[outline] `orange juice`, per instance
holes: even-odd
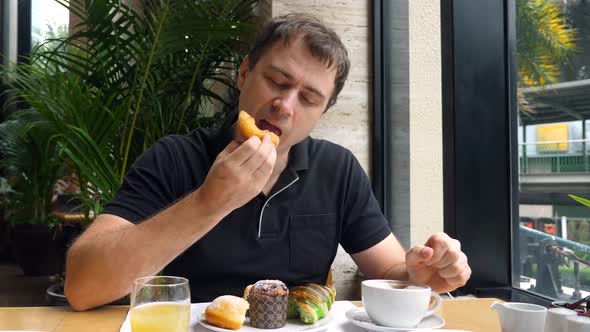
[[[140,305],[132,309],[130,314],[131,326],[132,332],[186,332],[189,330],[190,316],[190,303],[164,302],[154,302]]]

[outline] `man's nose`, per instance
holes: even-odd
[[[295,108],[296,97],[294,93],[287,93],[277,98],[273,101],[273,107],[283,115],[288,117],[293,116]]]

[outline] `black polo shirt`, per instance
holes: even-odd
[[[324,283],[340,242],[348,254],[356,253],[371,247],[387,237],[390,230],[374,196],[366,174],[350,151],[327,141],[308,138],[291,148],[288,164],[268,196],[260,194],[242,207],[233,211],[201,239],[180,255],[165,268],[164,274],[187,277],[190,281],[193,302],[207,302],[222,294],[242,295],[245,286],[261,279],[279,279],[291,286],[309,282]],[[185,136],[167,136],[156,143],[133,164],[114,200],[107,204],[103,212],[116,215],[135,223],[139,223],[162,210],[202,185],[213,162],[218,154],[231,141],[231,129],[198,129]]]

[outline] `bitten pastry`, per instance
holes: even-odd
[[[258,136],[261,140],[265,134],[269,134],[272,142],[277,148],[280,140],[278,136],[274,133],[268,130],[262,130],[257,127],[254,118],[244,111],[240,111],[237,123],[237,127],[240,133],[243,137],[247,139],[253,136]]]
[[[250,326],[263,329],[270,329],[279,328],[285,326],[287,322],[287,315],[288,297],[289,291],[286,285],[282,282],[278,280],[259,280],[249,289],[248,300],[250,307],[249,311],[250,319]]]
[[[244,321],[246,312],[249,306],[248,302],[242,298],[230,295],[224,295],[219,297],[218,297],[206,307],[205,314],[205,320],[212,325],[223,328],[237,330],[241,328]]]

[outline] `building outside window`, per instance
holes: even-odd
[[[520,270],[520,280],[513,280],[514,286],[543,296],[566,300],[590,296],[590,209],[576,201],[568,195],[574,195],[590,199],[590,89],[590,0],[542,1],[516,0],[516,32],[517,46],[516,67],[518,78],[518,193],[519,231],[518,236],[519,254],[513,260],[515,270]]]

